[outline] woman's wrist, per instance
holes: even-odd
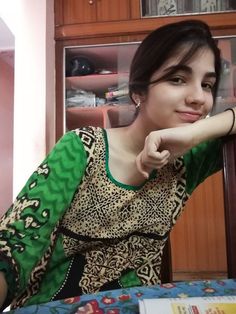
[[[231,110],[228,110],[215,115],[198,121],[194,123],[190,126],[190,129],[193,135],[193,139],[194,145],[195,146],[204,141],[213,139],[221,137],[228,135],[230,129],[230,134],[235,134],[236,130],[236,127],[234,119],[234,114],[236,114],[235,109],[234,107],[233,110],[233,114]]]

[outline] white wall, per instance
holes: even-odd
[[[13,198],[17,195],[30,175],[46,155],[46,137],[50,143],[51,147],[54,143],[55,122],[54,67],[54,17],[53,0],[0,0],[0,15],[15,36],[15,61],[14,126],[13,171]],[[51,118],[46,120],[46,115]]]

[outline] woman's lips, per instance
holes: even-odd
[[[202,115],[200,113],[194,112],[183,112],[177,111],[178,115],[182,121],[187,122],[194,122],[200,119]]]

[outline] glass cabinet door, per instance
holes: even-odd
[[[105,128],[127,125],[133,120],[135,109],[134,105],[130,101],[128,94],[128,89],[129,69],[132,58],[139,44],[139,43],[126,43],[122,44],[98,45],[70,47],[65,48],[65,65],[66,69],[65,88],[65,106],[66,130],[70,130],[76,128],[91,125],[96,126],[107,127]]]
[[[224,12],[228,11],[232,11],[236,10],[236,0],[141,0],[142,17],[161,16],[177,15],[190,14],[195,14]]]
[[[221,51],[222,68],[221,77],[218,93],[215,106],[213,110],[213,114],[219,112],[236,105],[236,35],[231,37],[222,37],[216,38],[218,41],[218,46]]]

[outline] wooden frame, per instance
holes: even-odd
[[[236,136],[229,136],[225,141],[223,148],[223,162],[224,184],[225,213],[226,235],[227,264],[228,278],[236,278]]]
[[[208,23],[212,30],[213,34],[217,33],[217,35],[229,35],[236,34],[236,12],[228,12],[226,13],[207,14],[197,15],[167,16],[160,17],[154,18],[135,18],[130,20],[118,21],[101,22],[91,23],[84,23],[65,25],[60,25],[56,26],[55,31],[55,36],[56,40],[62,40],[84,38],[94,38],[112,36],[120,36],[129,35],[146,34],[156,28],[166,24],[183,20],[191,19],[199,19],[204,21]]]

